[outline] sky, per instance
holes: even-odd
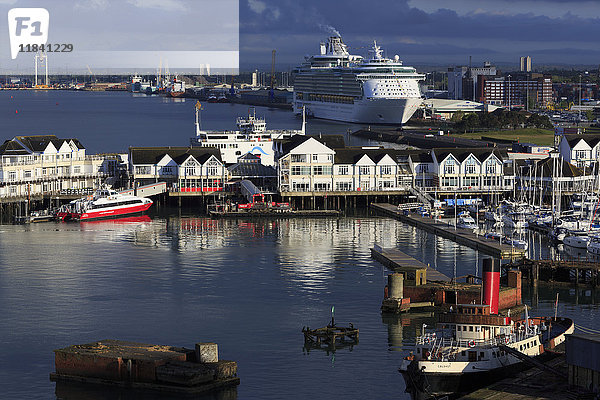
[[[0,16],[17,7],[45,7],[50,13],[49,43],[73,43],[73,54],[56,54],[48,59],[54,73],[74,72],[76,63],[87,72],[87,65],[98,74],[106,64],[129,57],[135,61],[143,60],[154,69],[167,64],[177,73],[177,63],[188,61],[195,67],[204,59],[204,53],[195,53],[198,60],[183,51],[216,52],[226,55],[227,65],[238,62],[231,54],[239,49],[239,63],[241,71],[270,70],[272,49],[276,50],[277,70],[285,70],[301,64],[305,55],[316,54],[320,43],[335,31],[340,33],[352,52],[364,56],[375,39],[390,58],[398,54],[406,65],[447,67],[468,64],[470,55],[475,66],[487,61],[500,66],[517,65],[520,56],[532,55],[533,65],[577,65],[598,66],[600,62],[600,1],[568,0],[0,0]],[[20,54],[14,62],[10,57],[8,31],[5,17],[0,17],[0,75],[9,71],[33,71],[33,54]],[[166,55],[150,51],[181,51],[169,63]],[[146,51],[146,58],[132,51]],[[112,55],[105,51],[122,51]],[[98,52],[91,55],[85,51]]]
[[[240,66],[242,70],[250,70],[256,67],[267,68],[270,64],[272,48],[277,50],[277,64],[281,67],[298,65],[306,54],[316,54],[320,40],[325,40],[333,28],[339,32],[353,53],[367,55],[367,48],[375,38],[390,57],[397,53],[406,65],[467,65],[471,55],[474,65],[487,61],[497,64],[518,64],[520,56],[531,55],[534,65],[598,65],[600,61],[600,1],[562,0],[342,0],[240,0]]]
[[[235,67],[237,67],[237,53],[239,46],[239,0],[0,0],[0,73],[17,68],[21,71],[34,70],[33,54],[20,54],[12,61],[9,46],[9,31],[6,26],[8,11],[15,8],[46,8],[49,14],[48,43],[64,43],[74,45],[71,54],[49,54],[49,65],[54,72],[72,72],[81,67],[87,72],[87,65],[96,73],[101,73],[105,66],[124,64],[130,58],[136,64],[149,63],[153,71],[162,63],[163,68],[168,64],[173,73],[186,62],[192,65],[217,63],[219,52],[235,52]],[[202,60],[207,54],[215,57],[213,61]],[[164,52],[178,52],[168,56]],[[111,54],[106,52],[120,52]]]

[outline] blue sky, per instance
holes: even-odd
[[[365,47],[375,39],[386,49],[388,56],[399,54],[406,64],[428,64],[443,65],[466,64],[470,54],[477,65],[486,60],[500,64],[517,64],[521,55],[532,55],[534,64],[577,64],[598,65],[600,61],[600,1],[558,0],[359,0],[332,1],[327,0],[240,0],[240,60],[242,70],[258,66],[264,68],[270,63],[271,49],[277,49],[277,61],[280,68],[299,64],[305,54],[314,54],[318,49],[318,43],[328,36],[328,25],[341,33],[346,43],[357,53],[366,53]]]

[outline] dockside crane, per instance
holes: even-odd
[[[275,77],[275,61],[276,51],[274,48],[272,51],[272,57],[270,82],[269,101],[272,102],[274,101],[274,97]]]

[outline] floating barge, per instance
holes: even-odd
[[[96,342],[66,347],[55,351],[55,364],[56,372],[50,374],[50,380],[54,381],[88,383],[135,389],[148,390],[181,394],[195,394],[202,393],[220,388],[238,385],[240,380],[237,376],[237,362],[218,359],[218,348],[216,343],[197,343],[194,349],[140,343],[116,340],[104,340]]]
[[[311,329],[308,327],[304,327],[302,331],[304,335],[305,343],[305,347],[312,348],[321,348],[334,349],[338,346],[345,347],[349,345],[356,345],[359,341],[359,330],[351,324],[347,327],[343,327],[335,325],[333,318],[331,323],[325,327],[315,329]]]

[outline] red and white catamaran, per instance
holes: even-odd
[[[64,221],[69,220],[77,220],[81,221],[116,218],[136,214],[140,214],[148,210],[154,202],[148,198],[140,197],[127,194],[122,194],[110,189],[99,189],[93,195],[76,200],[62,206],[56,214],[57,219]]]

